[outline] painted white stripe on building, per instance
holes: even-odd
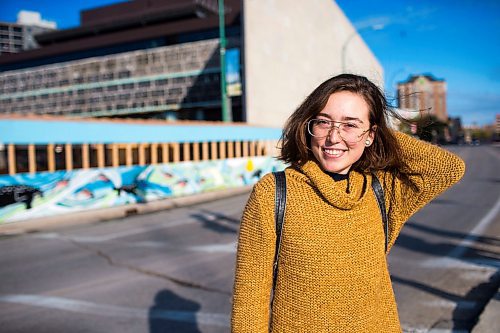
[[[142,319],[163,319],[184,322],[223,327],[229,327],[229,316],[224,314],[199,312],[177,311],[154,309],[150,311],[142,309],[93,303],[93,302],[74,300],[65,298],[35,295],[25,295],[17,294],[15,295],[6,295],[0,296],[0,302],[20,304],[28,305],[60,310],[102,316],[135,318]]]

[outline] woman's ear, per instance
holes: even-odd
[[[368,147],[374,142],[375,137],[376,133],[376,130],[377,128],[375,124],[370,130],[368,133],[368,137],[367,138],[365,141],[365,146]]]

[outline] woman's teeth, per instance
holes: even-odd
[[[331,155],[336,157],[341,155],[343,152],[343,150],[333,149],[323,149],[323,150],[326,154]]]

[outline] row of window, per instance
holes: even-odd
[[[216,86],[212,89],[201,89],[181,90],[174,92],[155,91],[147,93],[145,92],[132,94],[110,95],[105,95],[88,99],[79,98],[75,99],[55,100],[49,100],[45,102],[41,102],[6,105],[5,103],[0,103],[0,108],[4,111],[1,113],[18,113],[27,114],[34,113],[38,114],[55,113],[80,113],[92,110],[116,110],[130,108],[143,108],[149,106],[158,106],[185,103],[196,103],[216,100],[220,99],[220,93]],[[78,108],[78,112],[74,111]]]
[[[21,33],[22,32],[22,28],[20,27],[10,27],[10,30],[8,25],[0,25],[0,31],[9,31],[9,30],[17,33]]]
[[[72,84],[97,82],[110,79],[108,75],[112,71],[115,78],[126,78],[138,75],[138,72],[151,73],[148,69],[150,63],[140,63],[139,59],[146,56],[163,58],[163,68],[174,72],[191,69],[199,69],[204,67],[216,48],[218,41],[212,41],[208,44],[202,45],[184,46],[185,51],[170,48],[162,49],[144,54],[132,54],[125,56],[111,56],[111,59],[94,62],[79,64],[73,64],[68,66],[21,73],[16,75],[0,76],[0,85],[12,89],[22,85],[22,82],[39,83],[57,82],[70,79]]]
[[[135,90],[152,88],[169,89],[179,88],[196,84],[219,84],[219,73],[212,73],[210,74],[204,74],[197,76],[190,76],[156,80],[133,82],[116,85],[103,86],[84,89],[61,91],[59,92],[22,96],[4,99],[8,104],[13,101],[20,102],[27,100],[46,99],[50,96],[56,98],[78,95],[85,95],[95,93],[106,93],[115,92],[121,90]],[[29,90],[34,90],[58,86],[58,83],[54,82],[53,84],[44,86],[34,83],[29,83]],[[0,94],[16,93],[17,88],[0,87]],[[68,86],[68,81],[60,81],[61,86]]]

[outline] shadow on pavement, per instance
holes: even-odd
[[[497,272],[490,277],[489,281],[483,282],[475,286],[468,291],[466,295],[462,296],[447,292],[431,286],[418,282],[392,275],[391,278],[392,282],[412,287],[434,295],[445,300],[455,303],[456,305],[451,318],[453,331],[458,331],[463,330],[470,331],[476,323],[479,316],[487,303],[495,294],[500,282],[500,272]],[[434,328],[445,328],[437,326],[444,324],[439,322],[435,324]]]
[[[408,228],[437,235],[461,240],[467,237],[471,237],[477,242],[481,242],[489,245],[500,246],[500,240],[499,238],[479,236],[474,235],[470,234],[466,234],[452,231],[448,231],[428,226],[426,226],[410,221],[404,225]]]
[[[238,230],[232,225],[239,225],[239,220],[223,214],[217,212],[213,212],[208,210],[201,210],[201,213],[191,214],[190,216],[201,222],[203,227],[218,233],[229,233],[236,234]]]
[[[477,261],[482,265],[499,268],[500,252],[483,249],[479,249],[472,246],[458,245],[456,243],[440,242],[429,242],[419,237],[407,234],[403,231],[399,236],[395,246],[416,252],[424,253],[431,256],[440,257],[449,257],[464,261]],[[488,239],[487,242],[496,241],[493,239]],[[406,225],[410,228],[415,225]],[[462,250],[457,252],[457,248]]]
[[[200,305],[197,303],[183,298],[168,290],[161,290],[155,295],[154,303],[149,310],[149,333],[202,333],[198,328],[196,318],[196,314],[200,309]]]

